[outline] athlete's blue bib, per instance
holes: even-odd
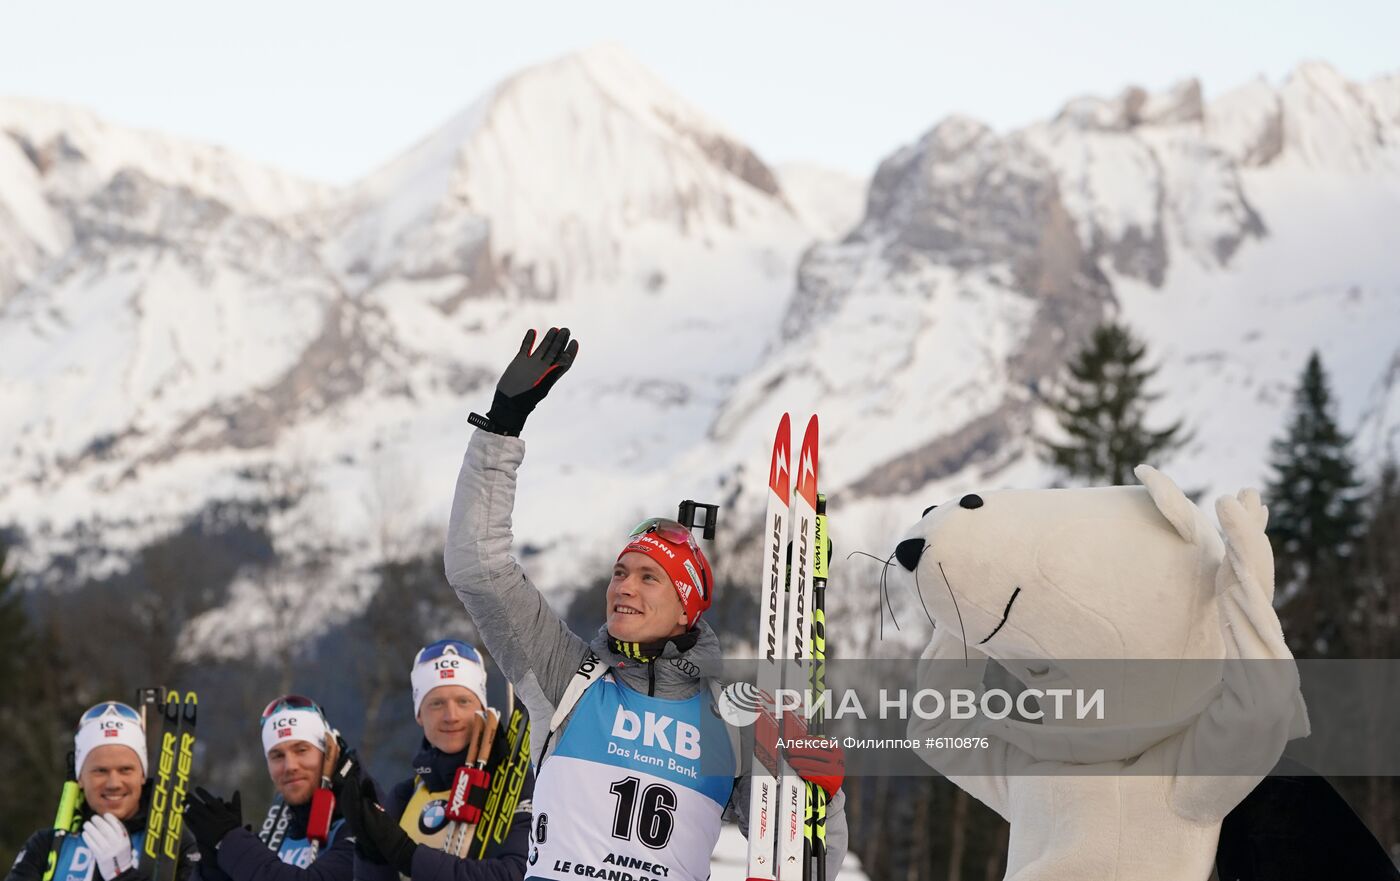
[[[283,840],[277,854],[280,862],[300,868],[308,868],[314,861],[311,841],[306,838],[288,839]],[[329,830],[327,843],[321,850],[328,848],[333,844],[345,820],[341,819],[333,822]]]
[[[725,724],[710,710],[711,694],[706,688],[684,701],[649,697],[620,684],[609,674],[587,688],[576,706],[554,752],[542,763],[536,785],[528,876],[561,881],[596,877],[610,881],[704,881],[709,874],[710,860],[734,783],[735,754]]]

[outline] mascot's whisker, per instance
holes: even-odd
[[[885,602],[891,616],[891,619],[897,631],[901,630],[890,599],[888,584],[888,580],[889,564],[887,563],[882,582],[882,588],[884,595]],[[883,631],[881,627],[881,640],[883,637]],[[883,623],[883,614],[881,620]]]
[[[938,562],[938,567],[952,599],[958,619],[961,633],[962,633],[962,643],[964,650],[964,654],[965,666],[969,663],[966,632],[954,592],[944,570],[942,563]],[[916,592],[917,590],[917,566],[915,570]],[[920,590],[919,592],[922,599],[922,595]]]
[[[889,607],[892,620],[897,630],[900,629],[889,601],[888,584],[888,575],[895,555],[893,551],[889,557],[882,559],[872,554],[860,551],[854,551],[847,555],[848,561],[851,556],[860,555],[868,557],[882,563],[882,569],[880,579],[880,591],[877,595],[877,609],[880,615],[879,624],[879,639],[883,641],[883,618],[884,608],[879,603],[879,597],[882,596]]]

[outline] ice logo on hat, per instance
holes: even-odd
[[[461,662],[457,657],[446,657],[434,662],[434,669],[438,671],[438,679],[456,679],[456,669],[460,666]]]

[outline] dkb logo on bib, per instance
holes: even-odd
[[[668,716],[647,711],[640,715],[622,707],[618,707],[611,733],[613,737],[634,741],[641,737],[642,745],[658,748],[688,759],[698,759],[701,754],[699,728]]]

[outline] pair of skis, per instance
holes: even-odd
[[[142,852],[144,859],[150,860],[150,881],[172,881],[176,876],[183,825],[185,801],[189,788],[195,748],[198,704],[197,694],[192,691],[182,693],[161,688],[146,688],[139,692],[140,711],[149,743],[157,745],[158,754]]]
[[[506,728],[507,751],[503,760],[491,773],[474,838],[469,842],[466,852],[468,856],[483,860],[488,844],[503,844],[509,833],[530,766],[530,730],[528,714],[522,702],[515,700],[513,686],[506,702],[511,709]]]
[[[810,685],[815,644],[819,639],[824,654],[824,623],[814,609],[814,584],[819,556],[825,583],[825,535],[818,536],[818,419],[814,414],[808,422],[793,472],[790,415],[782,415],[770,458],[769,488],[764,525],[763,575],[759,612],[757,685],[762,711],[772,715],[777,724],[771,728],[760,723],[756,730],[749,810],[748,881],[794,881],[811,878],[814,861],[818,880],[824,875],[825,807],[824,793],[802,780],[787,764],[775,742],[763,742],[785,731],[773,698],[782,687],[804,694]],[[819,537],[824,543],[818,555]]]
[[[490,843],[503,843],[509,832],[530,765],[528,714],[522,702],[515,701],[513,685],[508,692],[507,704],[510,708],[510,716],[506,724],[506,748],[504,757],[494,768],[490,764],[494,744],[501,727],[501,713],[493,708],[483,711],[482,723],[469,742],[467,753],[468,764],[458,769],[445,811],[449,822],[443,848],[447,853],[460,858],[471,856],[482,859]]]

